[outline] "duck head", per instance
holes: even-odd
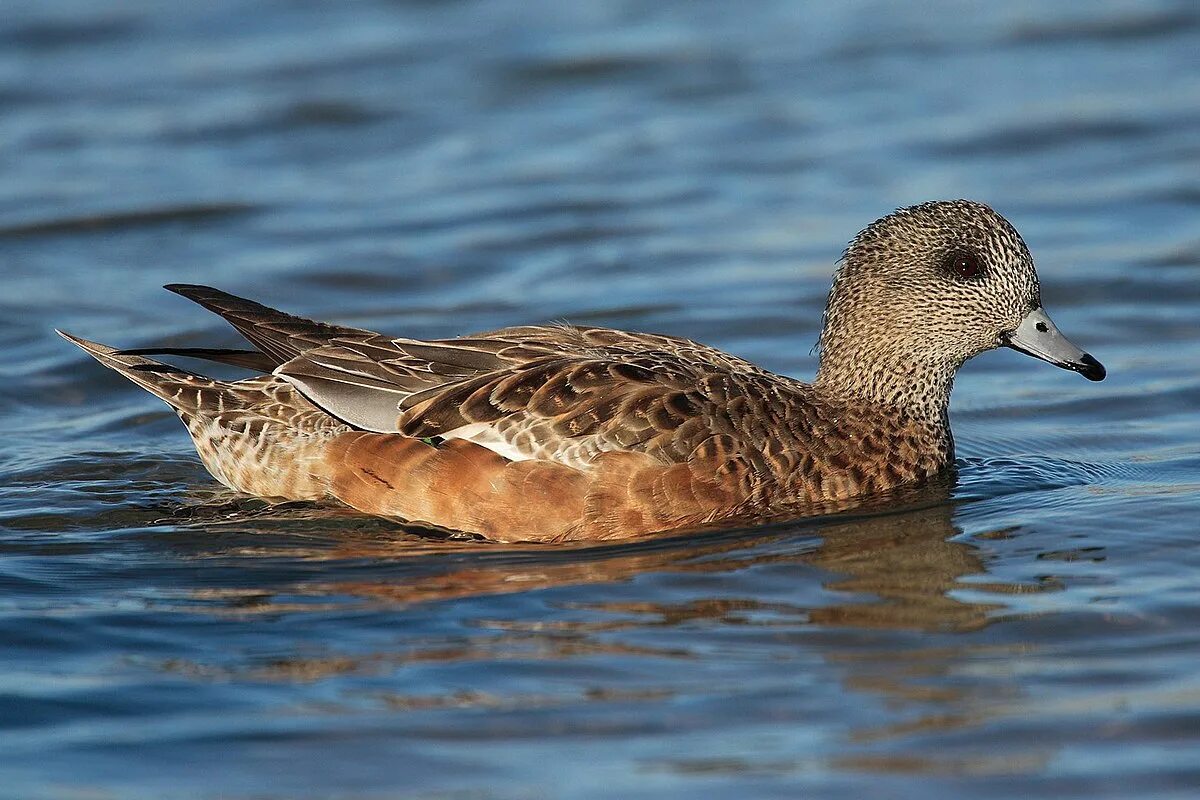
[[[882,403],[928,407],[945,411],[955,371],[969,358],[1004,345],[1097,381],[1105,378],[1105,367],[1059,332],[1043,308],[1038,277],[1029,250],[1011,223],[984,204],[964,200],[931,202],[899,210],[871,224],[854,238],[844,255],[828,299],[820,342],[821,360],[816,383]]]

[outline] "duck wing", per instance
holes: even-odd
[[[750,362],[687,339],[604,328],[557,325],[511,327],[454,339],[426,340],[390,337],[368,330],[319,322],[289,314],[207,286],[176,284],[165,287],[222,316],[258,349],[252,351],[187,348],[142,349],[136,352],[205,358],[268,372],[289,383],[330,415],[362,430],[421,438],[466,439],[515,461],[537,459],[585,467],[601,453],[615,451],[644,452],[668,464],[686,460],[699,450],[744,451],[745,420],[763,419],[769,395],[794,381],[768,373]]]
[[[221,316],[266,357],[253,362],[259,365],[271,364],[269,370],[309,350],[323,345],[335,337],[355,339],[379,336],[372,331],[320,322],[286,313],[208,286],[185,284],[168,284],[164,288],[182,296]],[[183,349],[176,351],[161,349],[156,354],[177,354],[235,363],[222,358],[213,358],[213,354],[243,353],[248,351],[234,351]]]
[[[720,447],[732,452],[743,450],[735,439],[740,432],[731,414],[757,413],[775,385],[789,382],[738,358],[685,339],[612,330],[555,325],[509,328],[457,339],[425,341],[395,338],[345,339],[337,336],[321,347],[308,350],[274,370],[323,409],[354,426],[377,432],[395,432],[409,437],[469,440],[515,461],[537,458],[585,468],[601,453],[615,451],[645,452],[668,464],[687,460],[707,440],[723,435]]]

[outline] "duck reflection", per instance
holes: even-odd
[[[875,598],[867,602],[841,603],[811,610],[810,621],[817,624],[866,628],[967,631],[983,628],[1002,605],[967,601],[952,593],[964,587],[963,578],[986,574],[986,567],[976,546],[955,539],[961,532],[952,525],[950,504],[942,505],[825,526],[821,530],[823,542],[811,555],[810,562],[838,576],[823,584],[828,590]]]
[[[352,597],[389,604],[422,604],[584,585],[625,582],[648,573],[729,573],[772,565],[795,565],[846,602],[800,607],[729,596],[691,601],[681,606],[654,602],[586,604],[592,609],[641,615],[655,614],[663,625],[701,619],[728,620],[763,611],[824,626],[929,631],[972,631],[986,626],[1001,604],[970,601],[954,592],[967,587],[963,579],[986,575],[986,566],[976,545],[955,538],[962,534],[953,524],[947,484],[908,494],[898,511],[893,502],[885,513],[870,505],[856,508],[852,517],[831,516],[766,526],[752,531],[710,532],[603,547],[516,546],[370,535],[338,539],[306,554],[308,558],[345,564],[366,559],[373,564],[370,579],[339,578],[337,565],[325,571],[330,579],[288,587],[287,594]],[[996,594],[1030,589],[975,580],[968,587]],[[259,611],[273,610],[270,591],[255,591]],[[1005,535],[1000,531],[976,537],[991,538]]]
[[[375,674],[433,664],[510,664],[605,656],[663,661],[702,660],[696,670],[669,669],[672,680],[588,686],[579,695],[510,693],[504,680],[437,693],[415,692],[402,680],[378,697],[390,709],[484,708],[517,709],[609,700],[652,702],[689,689],[690,676],[714,668],[699,640],[755,660],[770,652],[765,670],[786,670],[790,659],[817,655],[843,690],[885,700],[885,719],[866,712],[849,724],[848,740],[855,747],[983,724],[1002,690],[993,682],[963,681],[955,670],[974,659],[1008,659],[1019,645],[988,644],[961,634],[980,630],[1001,617],[1002,600],[973,600],[1038,589],[988,579],[988,563],[976,542],[1007,537],[1007,531],[981,532],[965,540],[955,525],[947,484],[891,499],[885,507],[861,506],[848,513],[734,531],[715,531],[601,547],[521,546],[430,539],[374,527],[348,530],[328,516],[291,520],[291,535],[281,538],[278,518],[256,531],[254,548],[241,551],[246,563],[291,561],[300,572],[277,573],[274,587],[259,579],[253,591],[208,588],[197,598],[230,614],[306,614],[361,605],[404,610],[415,626],[391,647],[366,653],[325,653],[308,650],[231,667],[172,662],[170,670],[207,677],[303,682],[350,674]],[[685,629],[739,627],[735,638],[709,638]],[[501,598],[540,591],[557,591],[527,604]],[[889,770],[888,763],[869,765],[859,760],[845,768]],[[449,617],[458,633],[433,633]],[[643,586],[619,586],[653,574]],[[312,546],[298,548],[297,530]],[[642,635],[648,630],[663,630],[662,637]],[[459,604],[482,599],[469,609]]]

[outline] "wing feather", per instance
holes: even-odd
[[[664,462],[684,462],[703,438],[730,432],[731,426],[722,404],[739,391],[729,383],[766,374],[756,366],[712,348],[682,339],[595,328],[556,326],[510,328],[456,339],[428,341],[377,336],[331,336],[323,346],[306,350],[275,369],[276,374],[293,383],[316,404],[351,425],[377,432],[393,432],[412,437],[471,440],[512,460],[543,459],[585,467],[602,453],[621,450],[645,452]]]

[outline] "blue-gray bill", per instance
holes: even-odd
[[[1092,356],[1081,349],[1062,334],[1040,306],[1030,312],[1015,330],[1002,336],[1002,344],[1065,369],[1076,371],[1091,381],[1102,381],[1106,375],[1105,367]]]

